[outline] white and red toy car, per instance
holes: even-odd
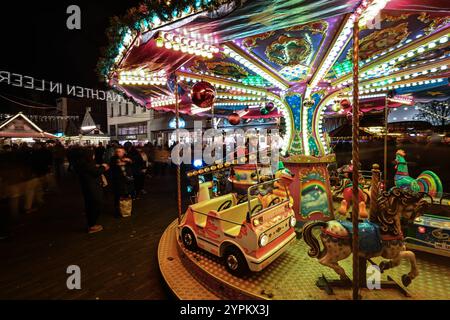
[[[281,183],[285,189],[285,194],[288,195],[285,176],[280,179],[274,180],[253,186],[248,189],[248,199],[243,203],[238,203],[236,194],[230,194],[191,205],[186,212],[179,227],[179,236],[185,247],[191,250],[199,248],[224,259],[225,265],[229,272],[235,275],[243,275],[249,271],[257,272],[262,270],[266,267],[284,252],[296,237],[294,228],[296,224],[295,215],[291,207],[289,196],[285,197],[275,196],[273,191],[278,191]]]

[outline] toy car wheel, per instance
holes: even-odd
[[[183,229],[182,234],[182,241],[185,247],[190,250],[194,250],[198,247],[197,246],[196,240],[194,235],[190,229]]]
[[[242,276],[248,273],[248,271],[249,271],[247,262],[244,256],[241,252],[240,250],[235,247],[230,247],[226,249],[224,256],[225,265],[228,271],[232,274],[238,276]]]

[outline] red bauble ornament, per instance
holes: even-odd
[[[216,98],[216,91],[214,87],[214,86],[209,83],[204,81],[200,81],[194,85],[192,89],[192,93],[191,97],[193,104],[201,108],[209,108],[213,106]]]
[[[228,118],[228,122],[232,125],[234,126],[239,125],[241,121],[241,117],[236,113],[232,113]]]
[[[268,102],[266,105],[266,109],[270,114],[273,110],[274,112],[275,106],[276,105],[272,102]]]
[[[345,99],[341,101],[340,104],[343,109],[347,109],[347,108],[351,107],[351,104],[349,100]]]

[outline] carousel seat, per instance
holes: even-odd
[[[359,251],[370,254],[378,252],[382,250],[381,242],[381,238],[379,226],[369,221],[365,220],[366,221],[360,221],[358,226],[359,236]],[[353,227],[352,222],[348,221],[340,221],[343,227],[348,231],[350,239],[352,238],[353,234]]]
[[[236,204],[236,200],[233,194],[229,194],[210,200],[201,202],[190,206],[190,208],[193,212],[194,221],[197,226],[201,228],[205,228],[207,221],[208,217],[208,213],[212,211],[217,211],[224,202],[231,201],[232,205]]]
[[[241,228],[244,223],[247,217],[248,209],[248,204],[246,201],[245,203],[235,206],[221,212],[216,213],[220,220],[220,225],[223,232],[227,235],[234,238],[240,235]],[[260,203],[258,199],[253,199],[251,202],[251,207],[252,209]]]

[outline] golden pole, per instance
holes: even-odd
[[[177,171],[177,189],[178,211],[178,221],[179,225],[181,223],[182,215],[182,211],[181,178],[181,165],[178,160]],[[178,145],[180,142],[179,128],[180,124],[179,102],[178,85],[178,77],[179,76],[175,75],[175,95],[176,117],[176,138]]]
[[[384,146],[384,185],[386,189],[387,187],[387,175],[388,149],[387,151],[388,145],[388,96],[386,96],[385,101],[385,127]]]
[[[353,167],[353,188],[352,211],[353,235],[352,243],[353,245],[353,300],[359,300],[360,263],[359,256],[359,232],[358,228],[359,222],[359,18],[357,15],[354,22],[353,37],[353,132],[352,143],[353,151],[352,149]]]

